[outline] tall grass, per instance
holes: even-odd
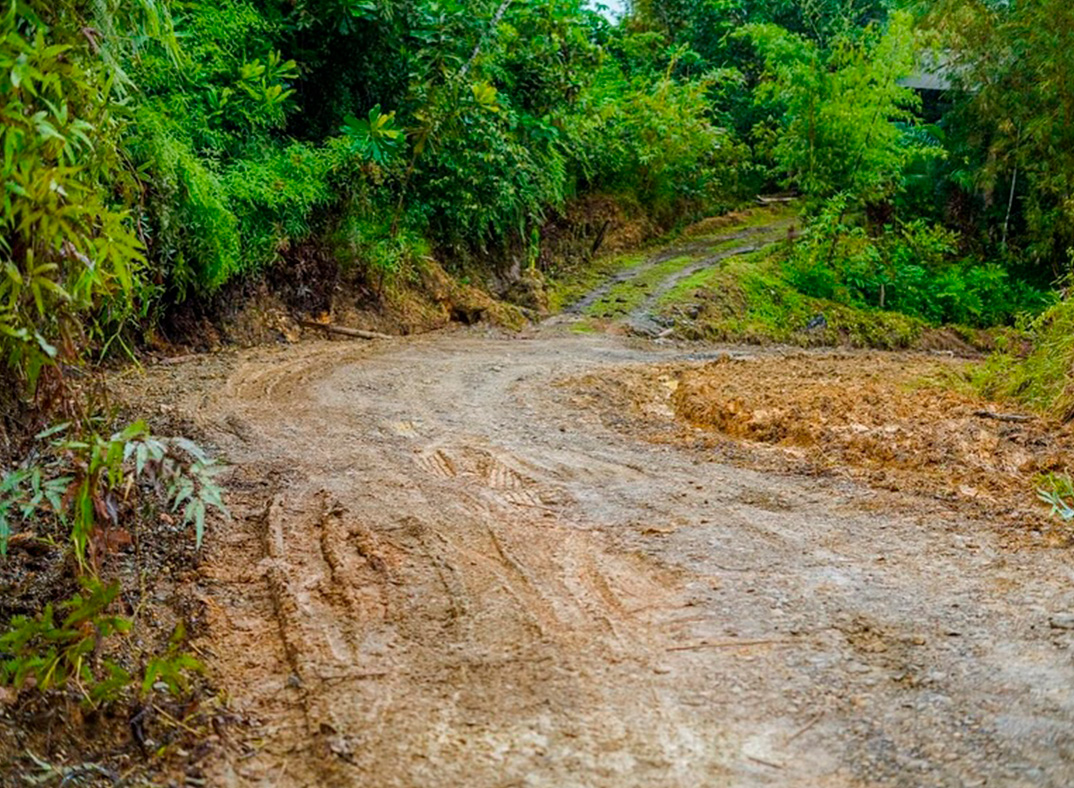
[[[1033,409],[1065,421],[1074,420],[1074,301],[1065,301],[1051,307],[1031,324],[1032,349],[1027,357],[1019,359],[1009,352],[995,355],[987,364],[982,379],[982,390],[989,396],[1018,401]]]

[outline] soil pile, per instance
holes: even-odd
[[[916,354],[803,354],[762,358],[734,358],[728,354],[708,363],[621,371],[614,381],[580,380],[581,391],[597,386],[603,399],[621,404],[626,400],[647,421],[673,416],[677,428],[657,430],[657,439],[698,443],[712,447],[734,442],[748,457],[764,465],[780,459],[815,472],[846,474],[876,487],[978,504],[987,514],[1037,526],[1049,523],[1048,510],[1037,502],[1036,491],[1047,474],[1068,472],[1074,446],[1073,431],[986,400],[971,392],[968,377],[972,368],[964,362]]]

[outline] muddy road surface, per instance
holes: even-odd
[[[153,374],[167,410],[191,421],[233,464],[230,483],[234,519],[211,533],[201,582],[210,625],[198,645],[235,709],[254,726],[231,734],[212,768],[211,784],[234,786],[548,786],[1066,786],[1074,784],[1074,572],[1067,550],[1009,548],[993,523],[935,515],[936,501],[883,497],[851,480],[759,472],[721,462],[702,448],[652,443],[582,406],[563,380],[692,357],[693,350],[607,335],[576,335],[560,323],[518,339],[469,330],[374,343],[320,342],[248,351],[226,361],[205,358]]]

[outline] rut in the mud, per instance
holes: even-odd
[[[1073,606],[1065,555],[1042,549],[1010,551],[990,524],[913,493],[878,492],[843,478],[761,473],[717,460],[710,443],[644,440],[676,427],[672,389],[658,379],[639,416],[628,399],[606,408],[577,389],[586,375],[613,381],[638,365],[683,361],[690,352],[601,335],[574,335],[550,324],[527,339],[481,336],[476,330],[370,345],[325,342],[247,352],[226,370],[225,383],[191,384],[198,366],[164,372],[162,388],[233,460],[235,524],[218,533],[203,581],[212,626],[202,646],[239,712],[260,725],[253,749],[234,748],[215,764],[214,785],[832,786],[1067,785],[1074,779],[1074,711],[1070,632],[1049,625]]]

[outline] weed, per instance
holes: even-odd
[[[1052,514],[1067,522],[1074,521],[1074,481],[1070,476],[1053,474],[1048,474],[1041,479],[1041,486],[1038,490],[1038,496],[1045,503],[1052,507]]]
[[[1039,411],[1044,412],[1064,421],[1074,418],[1074,333],[1074,301],[1067,300],[1057,304],[1027,324],[1027,333],[1034,343],[1031,352],[1023,358],[1011,350],[999,353],[988,360],[980,380],[982,389],[987,396],[1013,399]]]
[[[109,612],[120,591],[119,582],[104,584],[96,577],[110,544],[109,532],[119,528],[126,518],[138,516],[140,496],[150,504],[158,502],[180,513],[182,524],[194,526],[196,544],[201,545],[209,509],[228,515],[215,479],[221,468],[189,439],[154,437],[140,421],[107,438],[97,433],[91,420],[89,428],[63,423],[36,436],[42,444],[34,462],[9,473],[0,481],[0,551],[5,553],[13,525],[51,518],[66,529],[80,570],[93,569],[81,577],[82,591],[58,606],[48,605],[36,617],[14,616],[0,637],[0,684],[20,689],[32,686],[41,693],[74,685],[85,703],[94,707],[115,702],[132,687],[139,687],[143,697],[159,687],[177,695],[187,688],[187,675],[201,670],[197,660],[180,650],[186,638],[184,626],[177,626],[164,653],[150,655],[140,676],[103,655],[110,637],[130,632],[132,621]]]
[[[95,567],[99,564],[108,529],[119,527],[122,516],[135,510],[136,499],[141,491],[156,494],[174,511],[179,512],[184,525],[194,525],[196,545],[201,545],[208,511],[214,509],[226,515],[221,489],[214,479],[223,468],[203,452],[196,444],[182,437],[164,438],[152,435],[141,420],[106,438],[90,427],[81,435],[73,435],[72,424],[62,423],[36,436],[46,442],[41,459],[5,475],[0,482],[0,553],[5,554],[13,523],[28,523],[38,515],[52,515],[67,528],[80,566],[86,566],[87,557]]]
[[[164,653],[150,657],[140,679],[115,661],[101,655],[106,643],[113,635],[129,634],[133,623],[128,619],[108,612],[119,595],[120,587],[117,581],[107,585],[94,578],[87,577],[82,580],[83,590],[56,608],[49,604],[36,617],[16,616],[10,621],[7,631],[0,635],[0,685],[21,689],[31,687],[42,693],[74,686],[85,704],[96,708],[117,701],[128,688],[139,686],[143,698],[159,686],[177,696],[189,686],[187,676],[202,669],[198,660],[180,650],[187,637],[181,623],[175,630]]]

